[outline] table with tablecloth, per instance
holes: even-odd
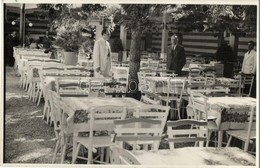
[[[224,130],[234,129],[242,128],[240,129],[245,128],[246,124],[247,121],[248,123],[248,116],[250,115],[251,109],[251,108],[256,106],[256,100],[255,98],[247,97],[208,97],[208,103],[209,107],[208,116],[212,116],[216,117],[216,122],[219,133],[218,142],[219,147],[221,146],[222,142],[223,129]],[[203,98],[199,97],[198,98],[194,98],[196,99],[202,102],[203,102]],[[193,106],[189,104],[188,106]]]
[[[72,109],[72,113],[70,110],[71,113],[68,113],[69,119],[73,119],[74,123],[78,123],[84,122],[88,119],[83,116],[87,116],[88,110],[92,108],[109,105],[114,106],[118,106],[125,107],[128,109],[127,118],[132,116],[134,114],[130,111],[132,111],[137,108],[143,108],[150,105],[148,105],[133,98],[127,97],[116,98],[106,97],[61,97],[61,104],[66,107],[66,106]]]
[[[238,88],[239,86],[239,79],[235,79],[223,77],[217,77],[216,80],[216,84],[222,84],[227,85],[231,88]]]
[[[167,93],[168,89],[167,84],[169,80],[171,85],[170,87],[174,88],[176,85],[176,83],[181,83],[186,82],[187,77],[173,77],[175,78],[167,77],[147,77],[145,78],[149,87],[149,92],[156,93]]]
[[[209,165],[218,166],[246,166],[256,166],[256,158],[248,153],[241,150],[241,149],[234,147],[219,148],[203,147],[186,147],[184,148],[180,148],[172,150],[155,150],[157,151],[149,150],[150,151],[141,150],[131,151],[134,157],[143,165],[149,165],[172,166],[191,166],[193,167]]]

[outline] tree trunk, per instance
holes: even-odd
[[[134,29],[132,29],[131,34],[131,39],[130,54],[129,71],[129,92],[132,93],[133,93],[133,97],[137,98],[136,97],[138,94],[138,82],[139,84],[137,73],[139,71],[140,67],[140,53],[141,41],[141,37],[142,31],[138,28]]]
[[[218,33],[218,46],[219,48],[224,40],[224,31],[221,31],[221,29]]]
[[[235,33],[234,37],[235,36],[234,42],[233,53],[233,61],[236,61],[238,56],[238,49],[239,41],[239,37],[238,33]]]

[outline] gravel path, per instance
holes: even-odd
[[[20,88],[18,82],[20,77],[16,76],[13,68],[6,66],[6,80],[5,84],[6,88],[5,111],[5,124],[4,159],[4,163],[51,163],[52,155],[55,144],[55,135],[52,127],[46,124],[45,120],[42,120],[43,102],[38,107],[35,102],[30,102],[27,94],[24,90]]]

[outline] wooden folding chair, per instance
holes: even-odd
[[[218,130],[216,122],[216,117],[208,115],[209,108],[208,101],[208,97],[199,92],[192,91],[190,95],[190,99],[189,99],[192,109],[193,113],[189,113],[191,116],[188,117],[199,121],[202,120],[207,122],[207,125],[209,133],[209,138],[211,138],[212,131],[213,132],[219,131]],[[200,100],[198,99],[199,97],[200,99]],[[209,143],[209,142],[210,141],[206,142]],[[208,144],[207,145],[208,147]]]
[[[134,117],[139,118],[144,118],[157,120],[161,120],[161,133],[163,133],[164,128],[166,124],[167,118],[169,114],[170,107],[168,106],[152,105],[150,105],[148,106],[136,109],[136,111],[134,113]],[[163,134],[159,135],[162,136],[162,135]]]
[[[114,122],[115,121],[123,119],[126,117],[126,108],[121,106],[113,106],[109,105],[105,106],[95,107],[89,110],[87,115],[88,119],[85,123],[74,123],[74,128],[73,145],[73,154],[72,163],[76,163],[75,162],[77,158],[88,160],[88,164],[92,164],[93,162],[98,163],[109,163],[110,152],[109,148],[115,144],[112,141],[111,134],[115,127]],[[81,146],[83,146],[88,149],[88,158],[85,158],[79,155],[79,150]],[[96,158],[93,158],[93,152],[96,153],[98,148],[100,148],[101,152]],[[89,132],[89,136],[80,136],[78,132]],[[106,158],[104,158],[104,149],[106,149]],[[104,134],[99,136],[98,134]],[[99,160],[96,159],[99,157]]]
[[[251,95],[252,87],[253,87],[254,75],[248,74],[240,74],[239,77],[239,94],[240,96],[244,96],[249,97]]]
[[[122,148],[123,148],[124,144],[128,144],[135,150],[140,149],[142,145],[144,149],[149,149],[148,145],[150,145],[152,150],[158,150],[161,139],[162,131],[162,122],[161,120],[157,120],[145,118],[129,118],[131,119],[121,120],[115,120],[114,122],[115,126],[116,126],[114,130],[115,134],[115,142]]]
[[[243,113],[249,112],[248,119],[249,120],[245,123],[244,128],[240,128],[236,129],[227,130],[226,133],[229,137],[226,147],[229,147],[231,143],[231,140],[234,138],[241,140],[243,143],[244,141],[244,146],[243,150],[246,151],[248,151],[249,147],[249,144],[252,144],[256,138],[256,107],[251,106],[253,107],[249,108],[251,109],[245,108],[236,109]]]
[[[190,119],[180,119],[182,120],[172,121],[168,121],[167,124],[167,132],[169,144],[171,150],[174,150],[175,147],[175,143],[179,143],[196,142],[208,142],[208,132],[207,121],[201,121]],[[208,144],[209,143],[206,143],[206,147]]]
[[[160,96],[161,100],[165,102],[166,102],[166,106],[169,106],[169,104],[171,108],[170,115],[170,119],[172,119],[176,117],[176,114],[180,120],[181,118],[181,111],[180,106],[182,103],[182,97],[184,93],[186,83],[186,79],[184,79],[180,81],[177,80],[172,82],[170,77],[167,82],[166,94],[168,95],[164,96]]]

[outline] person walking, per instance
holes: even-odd
[[[95,42],[94,47],[93,53],[94,67],[94,76],[97,77],[107,77],[111,76],[111,54],[111,50],[110,45],[108,41],[110,37],[110,31],[107,29],[103,29],[101,33],[102,37],[98,40]]]
[[[171,36],[171,43],[172,43],[167,49],[167,69],[169,70],[173,70],[176,75],[181,76],[182,69],[186,62],[185,51],[183,46],[179,44],[178,43],[178,37],[176,35],[172,35],[174,36]]]
[[[13,66],[14,64],[15,58],[14,60],[13,54],[14,50],[13,52],[13,47],[18,45],[19,44],[18,40],[16,36],[16,31],[14,31],[6,37],[5,42],[5,53],[4,51],[5,59],[5,64],[10,65],[8,66]]]

